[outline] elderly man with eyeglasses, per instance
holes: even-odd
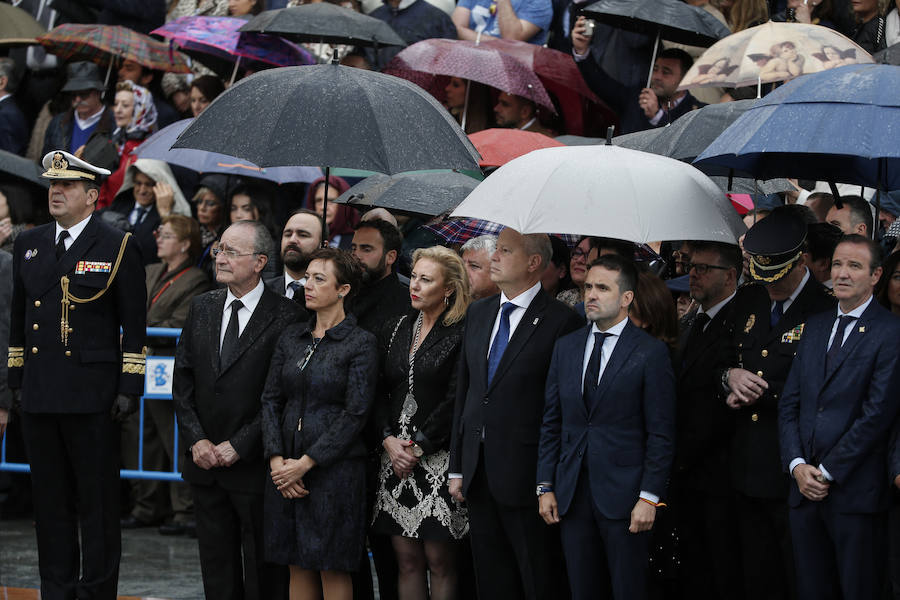
[[[274,347],[281,332],[290,324],[306,318],[305,311],[296,303],[268,289],[260,278],[274,247],[267,229],[260,222],[240,221],[231,225],[223,234],[215,254],[216,280],[227,287],[194,297],[177,349],[173,391],[179,427],[186,452],[182,474],[193,490],[202,575],[207,599],[264,599],[286,596],[287,573],[285,568],[264,563],[263,555],[263,493],[267,471],[262,450],[260,400]]]

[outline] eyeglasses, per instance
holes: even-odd
[[[214,258],[220,254],[224,255],[226,259],[231,260],[240,257],[261,254],[257,252],[244,253],[240,253],[234,250],[222,249],[218,248],[211,251]]]
[[[580,248],[575,248],[575,250],[573,250],[571,254],[572,258],[583,258],[588,256],[589,252],[590,251],[586,252]]]
[[[728,270],[732,267],[726,267],[717,265],[698,263],[683,262],[682,264],[686,273],[690,273],[690,271],[696,269],[697,274],[702,276],[707,274],[710,269]]]

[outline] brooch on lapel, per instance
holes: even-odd
[[[36,257],[38,253],[38,249],[30,249],[25,252],[24,257],[25,260],[29,260],[32,258]]]
[[[800,324],[789,331],[783,334],[781,341],[783,343],[791,343],[795,342],[800,341],[804,329],[805,323]]]
[[[75,271],[76,275],[91,273],[110,273],[112,265],[110,262],[94,261],[78,261]]]
[[[535,326],[537,325],[540,319],[541,318],[535,318],[533,321],[532,325]]]
[[[744,333],[749,333],[755,324],[756,318],[755,314],[751,314],[748,319],[745,325],[744,329]]]
[[[860,326],[858,329],[859,333],[865,333],[866,328],[864,327],[866,326]]]

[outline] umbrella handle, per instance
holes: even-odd
[[[461,127],[465,133],[466,128],[467,116],[467,111],[469,103],[469,96],[471,84],[471,80],[466,80],[466,90],[464,104],[464,109],[462,114],[461,123]]]
[[[324,176],[324,187],[323,210],[321,218],[322,232],[322,238],[321,247],[325,248],[329,247],[329,234],[326,221],[328,198],[330,174],[330,167],[326,165]]]
[[[648,75],[647,85],[645,87],[649,88],[652,80],[652,75],[654,67],[660,41],[660,31],[658,29],[655,43],[653,49],[651,61],[650,68]]]
[[[229,86],[230,88],[234,84],[239,67],[242,57],[241,55],[238,55],[238,59],[236,62],[230,79]]]
[[[111,58],[106,74],[104,82],[104,87],[103,91],[101,95],[101,99],[104,99],[107,92],[109,79],[110,79],[112,67],[113,65],[114,59]]]

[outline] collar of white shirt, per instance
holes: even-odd
[[[720,302],[712,306],[709,310],[705,310],[701,307],[696,314],[705,314],[709,317],[710,321],[718,314],[724,306],[736,296],[736,292],[737,291],[733,292],[726,298]]]
[[[838,306],[836,319],[842,316],[851,316],[858,320],[869,306],[873,300],[874,296],[870,296],[868,300],[859,306],[847,313],[844,313],[840,308],[840,306]]]
[[[235,297],[229,288],[227,292],[223,313],[228,313],[231,309],[231,305],[234,300],[239,299],[243,305],[242,309],[248,309],[251,315],[254,311],[262,295],[265,288],[263,281],[260,279],[255,288],[240,298]]]
[[[295,279],[284,270],[284,290],[286,294],[289,289],[290,285],[295,282],[299,283],[301,287],[305,287],[306,278]]]
[[[60,233],[63,231],[68,231],[69,236],[65,242],[66,249],[70,248],[71,246],[82,232],[86,226],[91,216],[89,216],[75,225],[67,229],[63,228],[57,221],[56,226],[56,231],[54,240],[54,244],[58,241]]]
[[[591,329],[591,334],[600,333],[606,333],[617,338],[621,335],[629,320],[627,317],[611,327],[605,331],[601,331],[598,327],[596,323],[593,323]],[[593,338],[593,335],[589,336],[589,337]]]
[[[82,119],[78,116],[77,111],[74,113],[74,117],[80,129],[86,129],[98,123],[106,107],[102,107],[99,111],[85,119]]]
[[[501,308],[506,302],[511,302],[519,308],[527,309],[541,289],[541,283],[539,280],[535,285],[524,292],[513,298],[508,298],[505,293],[501,292],[500,299],[500,304]]]

